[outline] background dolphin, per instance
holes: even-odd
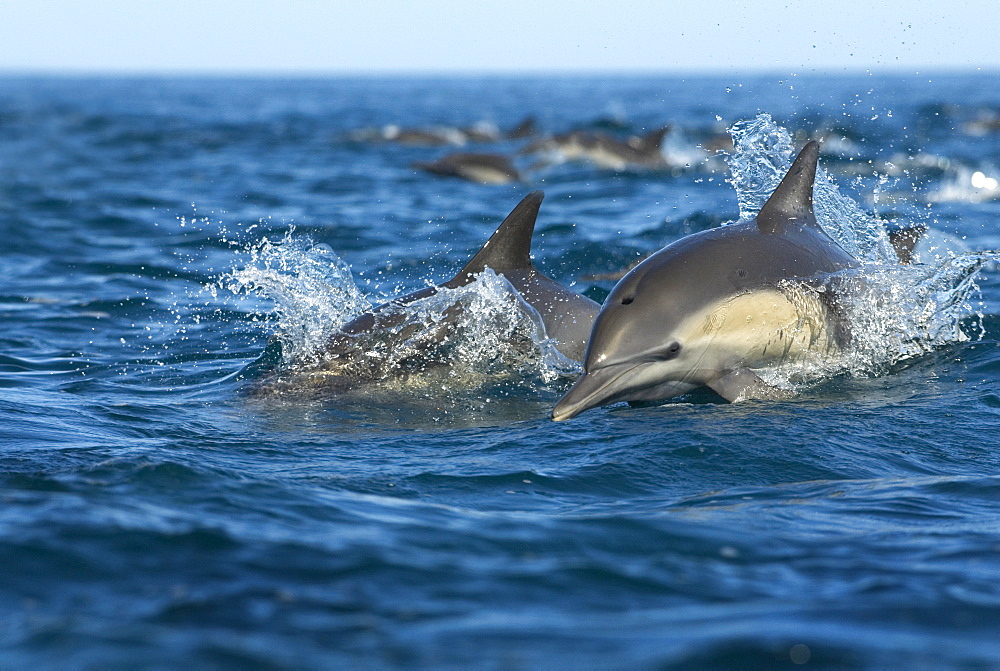
[[[672,127],[667,125],[640,136],[634,135],[623,141],[603,132],[598,131],[578,130],[534,142],[524,149],[521,153],[558,152],[564,160],[587,160],[600,167],[621,170],[631,167],[653,168],[660,169],[670,167],[663,154],[663,140]]]
[[[504,184],[521,180],[522,176],[509,158],[501,154],[483,153],[451,153],[431,162],[415,162],[412,167],[443,176],[458,177],[473,182],[488,184]]]
[[[399,308],[435,294],[442,288],[454,289],[470,283],[488,267],[506,278],[522,297],[540,316],[548,336],[554,340],[557,348],[564,356],[577,361],[582,360],[588,336],[600,306],[592,300],[570,290],[538,271],[530,260],[530,246],[538,212],[545,194],[535,191],[526,196],[512,211],[484,245],[454,277],[438,286],[426,288],[392,300],[352,320],[329,340],[327,350],[335,351],[347,342],[350,336],[381,329],[386,330],[400,325],[405,319]],[[400,335],[405,338],[408,334],[405,329]]]
[[[825,293],[811,289],[806,281],[858,265],[856,261],[820,228],[813,213],[812,194],[820,145],[809,141],[755,218],[686,236],[656,253],[631,270],[609,294],[596,320],[585,355],[584,373],[553,409],[553,420],[566,420],[590,408],[618,401],[660,400],[681,394],[706,385],[728,400],[781,395],[762,381],[749,369],[833,354],[846,343],[847,332]]]

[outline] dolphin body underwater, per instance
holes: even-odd
[[[600,306],[590,299],[574,292],[541,273],[534,266],[530,257],[530,247],[537,216],[544,194],[540,191],[534,191],[526,196],[509,214],[483,246],[453,278],[439,285],[425,288],[387,302],[347,323],[329,338],[323,354],[333,358],[369,358],[371,353],[358,351],[358,337],[369,335],[387,338],[392,343],[401,343],[417,334],[429,346],[447,338],[449,328],[458,318],[461,308],[454,305],[447,309],[436,329],[420,334],[423,324],[407,323],[405,307],[417,301],[437,294],[442,288],[455,289],[469,284],[487,268],[504,277],[517,292],[523,301],[537,312],[548,336],[562,355],[577,361],[582,360],[588,336]]]
[[[727,400],[786,397],[786,393],[765,383],[751,370],[834,355],[849,343],[849,331],[828,293],[810,288],[809,283],[823,280],[824,276],[859,266],[858,262],[820,228],[813,211],[813,190],[820,144],[808,142],[755,218],[689,235],[656,252],[625,275],[608,296],[594,324],[584,359],[584,373],[551,411],[554,421],[567,420],[591,408],[620,401],[662,401],[706,385]]]

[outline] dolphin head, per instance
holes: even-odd
[[[682,244],[679,249],[669,247],[643,262],[624,277],[609,294],[594,324],[584,359],[584,373],[554,408],[552,415],[555,420],[569,419],[590,408],[615,402],[665,399],[685,393],[706,383],[708,371],[718,365],[707,346],[720,326],[727,300],[738,290],[732,282],[711,283],[703,281],[701,274],[709,265],[708,272],[718,264],[712,255]]]

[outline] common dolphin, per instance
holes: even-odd
[[[585,355],[584,373],[552,410],[553,420],[567,420],[590,408],[618,401],[650,401],[670,398],[706,385],[728,401],[782,396],[780,391],[764,383],[751,369],[833,355],[848,342],[849,335],[835,303],[808,283],[859,264],[820,228],[813,212],[812,195],[820,145],[808,142],[755,218],[689,235],[660,250],[625,275],[608,296],[594,324]]]
[[[540,205],[544,197],[543,191],[534,191],[526,196],[512,211],[483,246],[455,276],[440,285],[429,287],[392,300],[349,322],[330,338],[326,350],[335,352],[350,344],[350,338],[366,332],[392,329],[403,321],[399,308],[435,294],[442,288],[454,289],[468,284],[487,268],[505,277],[521,296],[539,314],[548,336],[563,355],[576,361],[582,360],[587,338],[600,307],[596,302],[572,291],[538,271],[530,259],[530,245]]]
[[[587,160],[600,167],[621,170],[631,167],[665,168],[670,166],[663,156],[662,147],[663,139],[672,126],[667,125],[640,136],[634,135],[623,141],[603,132],[578,130],[556,136],[533,143],[524,149],[522,153],[558,152],[567,160]]]
[[[403,145],[419,147],[460,146],[466,144],[468,139],[465,133],[456,128],[448,127],[402,127],[396,124],[389,124],[378,128],[364,128],[352,132],[350,136],[354,141],[371,142],[390,142]]]
[[[468,153],[456,152],[444,156],[433,162],[414,162],[413,167],[441,176],[458,177],[469,181],[486,184],[504,184],[521,180],[522,176],[509,158],[501,154],[481,153]]]
[[[505,133],[507,139],[523,139],[533,136],[536,132],[536,122],[534,116],[527,116],[518,124]]]

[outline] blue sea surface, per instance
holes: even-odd
[[[595,408],[566,423],[549,420],[551,410],[576,372],[539,358],[470,361],[448,374],[337,392],[312,380],[267,387],[261,370],[293,366],[280,350],[309,349],[335,322],[392,296],[452,277],[529,190],[545,190],[533,246],[535,264],[549,275],[600,302],[615,283],[603,277],[685,235],[738,219],[744,205],[724,161],[700,148],[732,126],[767,113],[799,145],[810,136],[824,139],[821,166],[847,199],[893,226],[928,226],[948,256],[1000,247],[1000,74],[935,73],[904,75],[490,77],[281,79],[0,77],[0,668],[441,668],[445,669],[1000,668],[1000,287],[994,265],[983,265],[969,294],[938,291],[937,303],[955,302],[951,336],[912,335],[906,353],[803,385],[790,400],[729,403],[697,393],[657,406]],[[681,157],[672,169],[613,169],[572,161],[539,163],[516,138],[453,148],[372,140],[383,127],[513,127],[528,116],[547,135],[584,127],[625,136],[672,123],[668,150]],[[525,182],[490,186],[434,176],[411,166],[456,150],[504,153],[527,172]],[[911,310],[895,295],[876,302],[886,312]]]

